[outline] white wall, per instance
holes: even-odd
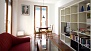
[[[13,14],[12,18],[13,16],[12,21],[12,33],[15,37],[17,33],[17,23],[18,11],[18,0],[13,0]]]
[[[33,29],[34,31],[33,27],[34,29],[34,5],[38,5],[36,4],[40,5],[44,5],[43,4],[26,1],[23,1],[19,0],[19,3],[18,0],[12,0],[14,1],[13,4],[13,30],[12,34],[16,36],[18,30],[24,30],[26,34],[33,34]],[[59,17],[60,19],[59,15],[59,11],[58,13],[59,9],[58,11],[59,7],[60,7],[72,1],[73,0],[61,0],[61,1],[54,5],[55,4],[44,4],[48,6],[48,8],[49,12],[48,10],[48,15],[49,19],[48,17],[49,23],[48,22],[49,25],[52,24],[54,25],[54,30],[53,31],[54,33],[59,34],[59,30],[60,32],[59,27]],[[5,27],[6,27],[4,23],[4,5],[5,1],[4,0],[0,0],[0,33],[5,32]],[[21,4],[26,4],[30,5],[30,16],[25,16],[21,15]],[[65,3],[65,1],[66,1],[66,2]]]
[[[0,33],[5,32],[5,28],[4,21],[4,5],[5,1],[4,0],[0,0]]]
[[[49,12],[48,11],[48,16],[49,18],[48,19],[48,24],[49,22],[48,26],[49,25],[53,24],[53,33],[55,33],[55,5],[53,4],[54,5],[50,5],[48,10]]]
[[[13,21],[16,21],[16,22],[13,22],[13,28],[15,28],[15,29],[13,29],[13,34],[16,34],[16,31],[23,30],[25,31],[25,34],[33,34],[34,31],[34,5],[43,5],[42,3],[35,3],[35,2],[30,2],[30,1],[22,1],[20,0],[18,1],[18,3],[14,3],[14,5],[17,5],[17,7],[18,9],[15,9],[16,8],[16,6],[14,6],[14,8],[15,10],[13,11],[14,13],[13,13],[13,16],[14,16]],[[48,16],[49,18],[48,18],[49,23],[48,24],[50,25],[50,24],[53,24],[54,25],[55,24],[55,11],[54,10],[55,10],[55,5],[54,4],[44,4],[44,5],[48,6]],[[25,4],[25,5],[30,5],[30,15],[29,16],[26,16],[21,14],[21,6],[22,4]],[[17,17],[16,19],[15,17]],[[16,11],[17,11],[17,12]],[[16,12],[16,13],[15,12]],[[17,14],[17,15],[16,14]],[[15,15],[16,15],[16,16]],[[17,20],[16,20],[17,19]],[[15,26],[16,25],[16,26]],[[54,31],[54,30],[53,31]]]

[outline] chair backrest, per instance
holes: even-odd
[[[50,30],[52,31],[53,29],[53,25],[49,25],[51,26],[47,29]]]
[[[36,30],[34,31],[39,32],[39,27],[36,27]]]
[[[0,35],[0,51],[7,51],[11,48],[12,44],[12,39],[11,34],[7,33],[3,33],[1,34]]]
[[[45,28],[39,28],[39,32],[46,32],[48,29],[48,27],[43,27]]]
[[[53,25],[51,26],[52,28],[53,31]]]

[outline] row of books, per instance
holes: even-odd
[[[70,38],[75,41],[85,46],[86,47],[90,48],[90,38],[85,36],[80,37],[77,35],[72,34],[71,36],[70,34]]]
[[[89,48],[90,48],[90,38],[88,37],[80,37],[80,42],[79,40],[80,44],[81,44]]]

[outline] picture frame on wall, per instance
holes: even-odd
[[[27,5],[22,4],[22,15],[30,15],[30,7],[31,6]]]

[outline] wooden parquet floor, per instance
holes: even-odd
[[[52,37],[48,37],[51,41],[63,51],[73,51],[73,50],[60,40],[60,36],[56,34],[51,34],[54,36]],[[45,39],[47,38],[44,36],[45,37],[41,36]],[[37,41],[39,38],[36,38]],[[36,46],[36,43],[35,44]]]

